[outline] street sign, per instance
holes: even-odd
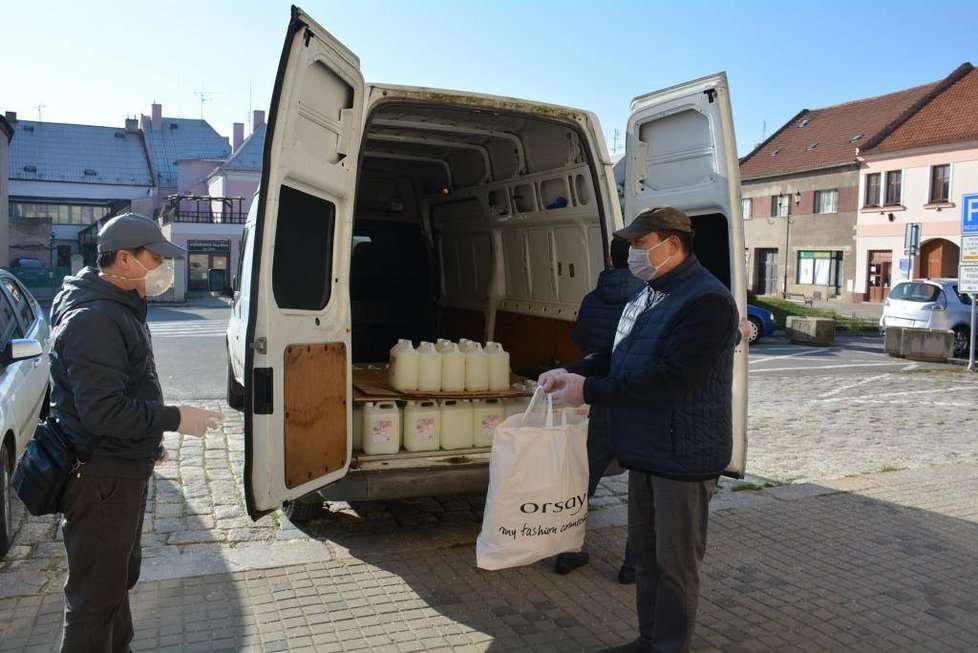
[[[904,253],[910,256],[916,255],[919,251],[922,223],[907,223],[905,229],[905,248]]]
[[[962,195],[962,215],[961,234],[978,234],[978,193]]]
[[[978,263],[978,235],[972,236],[962,236],[961,251],[960,262],[973,262]]]
[[[958,288],[959,292],[974,293],[978,293],[978,264],[959,264]]]

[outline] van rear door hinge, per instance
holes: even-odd
[[[256,353],[263,354],[263,355],[267,353],[267,339],[264,337],[259,337],[252,343],[252,347]]]

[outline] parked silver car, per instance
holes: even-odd
[[[39,417],[47,414],[49,407],[49,357],[50,337],[49,324],[44,311],[32,295],[8,271],[0,270],[0,557],[8,550],[13,535],[11,475],[17,458],[33,435]]]
[[[898,326],[924,328],[940,330],[952,330],[954,334],[954,356],[961,357],[968,351],[970,332],[971,300],[967,294],[958,293],[958,279],[923,279],[899,282],[894,286],[885,302],[879,325],[881,333],[889,326]]]

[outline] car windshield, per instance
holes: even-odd
[[[940,296],[940,288],[931,284],[921,283],[903,283],[895,286],[889,295],[890,299],[895,299],[918,302],[932,302],[937,301]]]

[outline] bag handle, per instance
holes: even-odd
[[[549,428],[554,426],[553,411],[553,400],[551,395],[538,386],[535,391],[523,415],[523,423],[533,413],[540,396],[544,396],[544,404],[546,412],[545,419],[545,427]],[[561,424],[566,424],[566,418],[561,412]]]

